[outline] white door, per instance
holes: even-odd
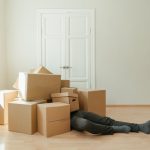
[[[62,75],[62,79],[70,79],[71,83],[71,86],[75,87],[84,88],[95,88],[95,81],[94,76],[95,78],[94,63],[94,15],[93,11],[89,10],[54,10],[48,9],[50,10],[42,10],[38,11],[38,37],[39,59],[39,63],[45,66],[49,69],[54,73]]]

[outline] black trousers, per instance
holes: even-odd
[[[115,132],[112,126],[119,126],[126,125],[130,127],[131,128],[131,132],[137,132],[139,131],[139,127],[138,124],[131,123],[119,121],[117,121],[108,117],[103,117],[91,112],[79,111],[75,112],[72,112],[71,115],[71,128],[78,131],[82,132],[83,131],[87,131],[93,134],[100,134],[107,135],[115,133]]]

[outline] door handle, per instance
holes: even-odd
[[[66,69],[71,69],[73,67],[67,66],[66,65]]]
[[[59,68],[66,69],[66,66],[63,66]]]

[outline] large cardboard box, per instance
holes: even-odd
[[[79,99],[79,103],[80,109],[86,111],[95,113],[99,115],[104,116],[106,115],[106,91],[104,90],[78,90]]]
[[[8,105],[8,130],[10,131],[17,132],[21,133],[32,134],[36,132],[37,132],[37,104],[41,103],[45,103],[47,101],[43,100],[38,100],[29,102],[21,100],[17,100],[17,101],[10,102]]]
[[[63,87],[62,89],[61,87],[61,93],[67,92],[72,93],[76,93],[77,95],[78,91],[77,93],[77,88],[72,87],[68,88],[67,87]]]
[[[47,137],[48,137],[64,133],[70,131],[70,105],[68,104],[62,103],[56,102],[58,103],[52,103],[38,104],[38,110],[37,108],[38,116],[38,132]]]
[[[61,80],[61,88],[66,87],[68,87],[69,89],[70,85],[70,80]]]
[[[70,112],[72,112],[78,110],[79,108],[78,94],[65,92],[66,93],[54,93],[51,95],[53,103],[54,102],[61,102],[65,103],[70,104]]]
[[[32,74],[20,72],[19,75],[19,88],[21,97],[25,100],[29,100],[46,99],[50,99],[50,97],[51,93],[55,93],[60,92],[61,82],[61,77],[60,75],[46,74]]]
[[[0,124],[7,124],[8,122],[8,103],[14,100],[18,95],[18,91],[16,90],[0,90]]]
[[[40,66],[34,69],[32,69],[27,73],[41,74],[53,74],[53,73],[43,66]],[[18,77],[13,85],[13,88],[18,89],[19,89],[19,80],[18,82],[19,78],[20,77]]]

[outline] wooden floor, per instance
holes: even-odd
[[[113,150],[150,150],[150,135],[148,135],[141,133],[117,134],[105,136],[96,136],[89,134],[85,134],[74,131],[69,132],[65,134],[60,135],[48,138],[42,136],[38,133],[37,133],[33,135],[28,135],[19,133],[15,133],[7,131],[7,126],[0,126],[0,150],[60,150]],[[107,116],[113,117],[113,118],[118,120],[134,122],[141,123],[145,121],[150,119],[150,107],[108,107],[107,110]]]

